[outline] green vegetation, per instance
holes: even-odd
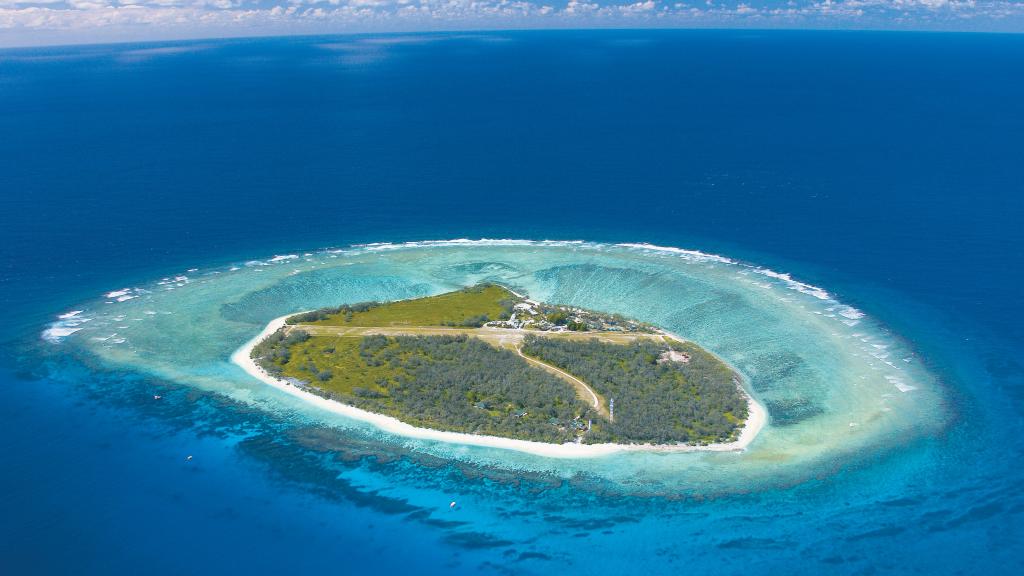
[[[373,412],[390,415],[415,426],[548,442],[702,444],[735,440],[747,415],[747,400],[729,367],[696,345],[668,340],[651,326],[619,316],[529,301],[498,285],[486,284],[437,296],[390,303],[364,303],[323,309],[289,317],[288,325],[255,346],[251,356],[271,374],[326,397]],[[614,419],[609,419],[609,399],[615,400]],[[588,335],[600,332],[601,341]]]
[[[440,295],[388,303],[367,302],[330,307],[294,315],[287,319],[288,325],[300,325],[351,327],[446,327],[477,328],[487,325],[494,327],[557,332],[564,330],[579,332],[592,331],[652,334],[656,332],[652,326],[625,318],[617,314],[600,313],[573,307],[548,305],[534,302],[518,296],[502,286],[494,284],[483,284]]]
[[[415,426],[454,431],[560,443],[572,441],[586,422],[588,407],[576,398],[574,390],[562,380],[528,364],[512,351],[496,348],[478,339],[464,336],[378,336],[352,337],[310,336],[300,330],[293,330],[285,336],[283,329],[255,348],[253,355],[265,369],[329,398],[370,411],[390,415]]]
[[[563,310],[557,310],[559,311],[552,312],[546,315],[546,319],[548,322],[557,326],[562,326],[567,324],[569,320],[569,316],[567,312]]]
[[[747,415],[747,401],[737,386],[733,371],[722,362],[696,345],[676,342],[666,343],[653,340],[638,340],[626,345],[603,343],[596,339],[576,340],[528,335],[523,342],[522,353],[560,368],[587,382],[597,393],[615,400],[614,422],[597,422],[585,438],[587,442],[711,443],[734,439]],[[669,358],[669,349],[682,353],[684,361],[674,361]]]
[[[287,320],[289,324],[309,324],[325,326],[377,327],[394,326],[450,326],[479,327],[492,320],[503,320],[510,317],[514,304],[521,300],[506,288],[492,284],[484,284],[436,296],[400,301],[386,304],[366,303],[328,308],[293,316]]]

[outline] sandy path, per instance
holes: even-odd
[[[585,401],[590,401],[593,407],[599,414],[605,418],[609,418],[609,413],[604,401],[599,395],[584,382],[578,378],[554,366],[534,358],[527,356],[521,352],[521,348],[517,346],[515,349],[518,355],[528,362],[556,375],[572,384],[577,391],[577,394]]]

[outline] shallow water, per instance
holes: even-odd
[[[423,38],[421,44],[377,45],[376,59],[349,62],[321,43],[362,43],[361,38],[202,42],[171,57],[125,59],[126,46],[0,52],[0,158],[4,363],[0,426],[5,466],[0,478],[0,566],[14,573],[153,573],[322,571],[398,573],[587,572],[1004,573],[1021,568],[1021,384],[1018,282],[1022,262],[1020,161],[1023,43],[1013,37],[852,34],[597,32]],[[436,293],[484,279],[500,280],[542,299],[631,314],[701,343],[738,366],[772,419],[749,451],[739,454],[624,454],[584,461],[554,460],[496,450],[402,440],[315,410],[246,377],[227,357],[274,316],[319,305]],[[588,238],[593,243],[452,243],[347,248],[351,243],[464,237]],[[644,241],[720,253],[737,261],[616,243]],[[793,272],[796,284],[767,271]]]
[[[67,354],[69,348],[101,360],[105,369],[133,371],[218,393],[310,425],[338,426],[391,445],[485,466],[550,473],[562,479],[584,474],[622,486],[626,491],[677,495],[755,489],[834,472],[859,454],[877,452],[941,430],[948,419],[940,388],[912,352],[861,312],[834,300],[824,289],[795,281],[783,274],[716,256],[667,248],[556,242],[470,241],[383,245],[278,256],[213,270],[194,269],[144,285],[118,289],[72,310],[42,333],[56,355]],[[668,454],[630,453],[584,460],[557,461],[500,450],[390,437],[344,417],[326,414],[250,377],[229,361],[231,353],[253,337],[273,317],[339,303],[394,300],[439,293],[484,281],[500,282],[539,300],[625,314],[654,324],[709,348],[737,367],[772,420],[745,453]]]

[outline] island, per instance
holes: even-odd
[[[538,450],[538,446],[573,446],[577,455],[605,453],[611,449],[731,450],[744,448],[764,422],[764,411],[745,390],[737,373],[719,358],[699,346],[640,321],[576,307],[537,302],[498,284],[482,284],[435,296],[390,302],[363,302],[299,313],[273,321],[262,334],[236,353],[235,361],[264,381],[390,430],[419,437],[523,449],[555,455],[569,455],[564,451]]]

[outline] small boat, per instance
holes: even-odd
[[[449,508],[452,509],[454,509],[456,506],[456,501],[451,501],[450,504]]]

